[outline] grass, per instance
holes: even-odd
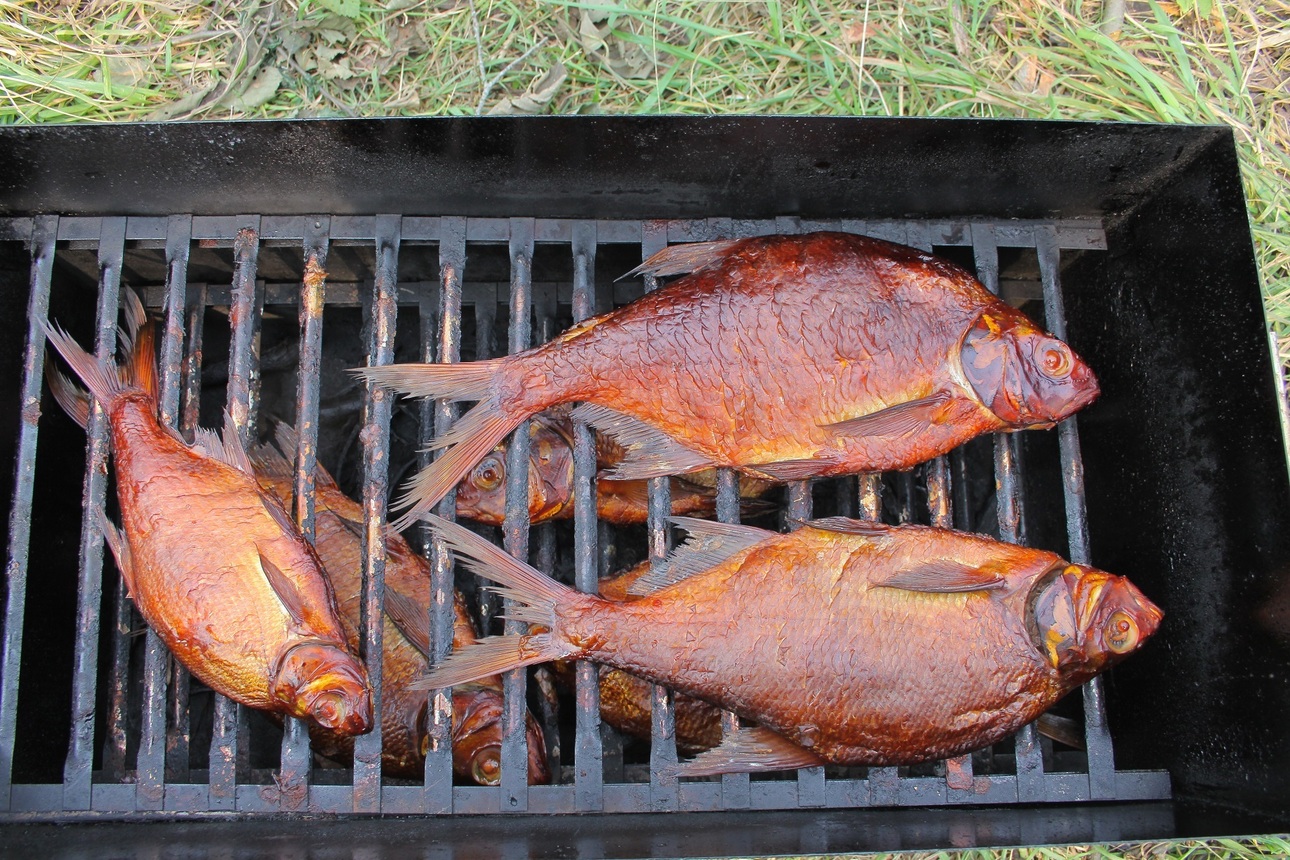
[[[1130,0],[996,0],[909,0],[897,3],[862,0],[760,0],[753,2],[602,0],[306,0],[100,0],[24,2],[0,0],[0,123],[548,112],[555,113],[732,112],[1059,118],[1227,124],[1236,131],[1268,314],[1280,338],[1282,359],[1290,362],[1290,13],[1290,0],[1181,0],[1176,4]],[[1256,840],[930,854],[956,858],[1261,857],[1290,855],[1290,842],[1269,837]]]
[[[1261,860],[1265,858],[1284,858],[1290,856],[1290,840],[1283,836],[1212,839],[1204,842],[1148,842],[991,850],[980,849],[976,850],[905,853],[881,853],[861,855],[868,860]]]

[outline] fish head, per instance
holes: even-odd
[[[479,785],[500,785],[503,705],[501,690],[492,687],[467,684],[453,688],[452,752],[454,773]],[[546,784],[550,780],[545,758],[545,744],[541,730],[530,715],[527,719],[528,778],[530,784]],[[423,755],[428,749],[428,725],[421,740]]]
[[[990,310],[981,314],[963,339],[960,354],[964,375],[982,404],[1006,424],[1014,428],[1049,426],[1073,414],[1096,399],[1100,390],[1092,370],[1062,341],[1038,328],[1020,312]]]
[[[572,440],[551,422],[535,418],[529,424],[530,452],[528,476],[530,522],[538,523],[558,516],[571,501],[573,482],[573,457]],[[457,487],[456,515],[491,525],[502,525],[505,516],[507,445],[499,445],[475,466]]]
[[[1085,566],[1064,563],[1053,568],[1038,581],[1030,599],[1029,617],[1032,637],[1054,667],[1074,683],[1081,683],[1135,651],[1157,631],[1164,613],[1127,579]]]
[[[294,645],[283,657],[275,676],[274,693],[291,715],[304,719],[311,719],[323,727],[342,735],[359,735],[371,730],[373,719],[370,686],[366,667],[345,649],[333,643],[311,641]]]

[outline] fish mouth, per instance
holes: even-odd
[[[294,716],[310,719],[322,727],[342,735],[357,735],[369,731],[373,724],[371,694],[365,667],[346,651],[331,643],[312,641],[295,645],[283,656],[275,685],[276,693]]]

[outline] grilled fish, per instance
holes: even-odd
[[[432,518],[435,529],[478,572],[498,582],[517,605],[511,616],[547,628],[547,632],[489,638],[439,664],[420,685],[436,688],[511,668],[561,658],[593,659],[717,705],[759,725],[733,733],[714,749],[678,767],[680,776],[822,765],[902,765],[950,757],[994,743],[1040,715],[1065,694],[1141,646],[1157,629],[1163,613],[1124,578],[1065,562],[1054,554],[957,532],[913,525],[895,527],[841,518],[819,519],[785,535],[748,527],[677,518],[691,536],[659,571],[636,586],[650,594],[632,603],[615,603],[562,586],[456,525]]]
[[[556,519],[571,519],[575,512],[572,504],[574,479],[573,427],[569,409],[558,407],[536,415],[530,424],[531,450],[528,477],[530,524],[536,524]],[[456,510],[458,517],[501,527],[505,516],[506,469],[508,441],[497,446],[476,465],[457,487]],[[642,480],[621,481],[601,479],[596,484],[598,518],[617,525],[643,524],[648,518],[648,483]],[[715,477],[708,473],[696,473],[683,479],[674,477],[670,482],[671,513],[675,515],[711,515],[716,509]],[[602,436],[597,436],[597,462],[603,468],[611,467],[623,457],[622,449]],[[769,489],[772,484],[745,477],[740,483],[740,495],[751,500]],[[744,513],[756,510],[753,502],[745,502]]]
[[[367,670],[349,649],[332,594],[313,548],[303,539],[280,503],[259,490],[246,452],[227,414],[223,437],[201,430],[193,447],[158,422],[153,329],[137,296],[126,290],[126,342],[132,357],[131,366],[118,368],[89,354],[60,329],[46,325],[46,335],[108,415],[124,534],[102,518],[100,523],[129,593],[148,624],[189,671],[212,689],[250,707],[303,718],[340,735],[361,734],[372,727],[372,707]],[[56,398],[74,420],[86,427],[90,412],[89,395],[51,367],[48,377]]]
[[[430,647],[428,608],[430,604],[430,571],[424,559],[412,550],[399,534],[387,528],[382,673],[382,768],[385,775],[422,780],[430,737],[426,693],[408,688],[410,683],[425,675]],[[319,464],[315,472],[316,549],[335,593],[348,642],[356,650],[360,640],[363,507],[343,493],[328,472]],[[496,785],[500,782],[502,729],[502,683],[498,677],[486,677],[453,688],[452,748],[454,773],[482,785]],[[251,451],[257,477],[263,488],[289,507],[292,495],[293,467],[273,446],[262,445]],[[527,716],[529,783],[542,785],[549,781],[542,731],[531,715]],[[313,727],[310,734],[314,748],[331,758],[344,759],[352,756],[352,739]],[[477,634],[461,595],[454,593],[453,650],[476,643]],[[299,444],[294,430],[280,423],[276,431],[278,447],[293,453]]]
[[[773,482],[911,467],[984,432],[1050,426],[1091,402],[1099,392],[1093,373],[1068,347],[988,292],[962,268],[914,249],[852,234],[816,233],[675,246],[655,254],[634,272],[660,276],[690,274],[617,310],[590,318],[542,346],[510,356],[464,364],[409,364],[361,369],[355,372],[407,394],[479,403],[432,445],[448,451],[409,483],[399,503],[410,508],[395,525],[401,529],[425,514],[523,419],[558,404],[581,401],[577,415],[620,440],[628,455],[605,477],[626,480],[685,474],[722,465]]]

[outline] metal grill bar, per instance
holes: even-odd
[[[723,468],[717,471],[716,486],[716,514],[718,521],[725,523],[740,523],[741,509],[738,473],[731,469]],[[751,789],[750,774],[722,774],[721,802],[724,809],[747,809],[751,802]],[[739,717],[731,711],[722,712],[722,739],[730,737],[741,728]]]
[[[259,247],[259,216],[247,216],[236,236],[234,246],[234,266],[230,310],[231,341],[226,409],[233,428],[225,427],[224,433],[236,431],[243,446],[249,448],[255,441],[255,411],[253,407],[253,378],[259,358],[255,329],[262,310],[262,292],[257,289],[256,270]],[[209,803],[211,809],[235,810],[237,798],[238,766],[245,747],[242,729],[246,719],[241,706],[229,698],[215,694],[209,770]]]
[[[384,533],[388,492],[389,436],[393,394],[377,385],[368,384],[366,421],[360,437],[363,445],[364,470],[363,499],[364,520],[361,622],[362,654],[368,669],[372,698],[373,727],[369,733],[355,738],[353,768],[354,812],[378,812],[381,808],[383,619],[386,548]],[[401,237],[401,218],[396,215],[377,216],[375,227],[376,274],[373,290],[368,366],[384,366],[393,362],[397,307],[397,274]]]
[[[79,559],[78,600],[70,747],[64,771],[63,803],[65,810],[91,809],[91,776],[95,719],[95,702],[102,589],[103,535],[98,518],[104,517],[109,449],[109,428],[107,415],[100,403],[94,401],[90,414],[83,498],[83,515]],[[124,248],[125,218],[103,218],[100,229],[98,263],[100,273],[96,333],[96,355],[101,361],[114,361],[120,280]]]
[[[177,215],[167,220],[166,258],[167,270],[165,313],[161,335],[161,352],[159,360],[159,420],[165,426],[178,429],[184,319],[191,224],[191,216]],[[172,656],[154,630],[146,630],[142,729],[137,757],[137,781],[136,802],[142,809],[160,809],[164,806],[165,786],[167,678]]]
[[[27,346],[24,354],[21,420],[16,459],[15,481],[9,525],[9,543],[6,567],[7,594],[5,612],[2,669],[0,673],[0,809],[11,809],[11,792],[17,720],[17,704],[24,628],[33,498],[41,396],[45,359],[45,335],[42,325],[47,319],[58,216],[44,216],[32,220],[29,245],[32,257],[27,318]]]
[[[503,674],[503,702],[501,770],[501,802],[503,811],[523,812],[528,810],[528,759],[525,714],[525,695],[527,671],[522,668]],[[512,435],[506,461],[506,506],[503,530],[505,550],[523,563],[528,561],[530,520],[528,491],[530,443],[530,422],[526,420],[519,425]],[[530,218],[510,219],[509,249],[511,272],[510,318],[508,350],[511,355],[529,349],[532,335],[532,263],[534,243],[534,220]],[[504,632],[508,635],[519,635],[527,629],[523,623],[506,618]],[[507,597],[503,609],[511,609],[512,601]]]
[[[1076,418],[1072,417],[1060,422],[1058,429],[1069,547],[1069,559],[1076,564],[1091,564],[1083,474],[1083,465]],[[1113,748],[1106,716],[1102,678],[1098,675],[1085,684],[1082,691],[1085,721],[1085,735],[1091,798],[1096,799],[1113,799],[1116,791]],[[1036,232],[1036,246],[1048,327],[1055,336],[1064,341],[1068,338],[1064,302],[1060,281],[1060,250],[1055,233],[1051,228],[1038,228]]]
[[[439,248],[441,301],[439,316],[439,362],[459,363],[462,333],[462,281],[466,259],[466,219],[444,217]],[[423,808],[427,812],[447,812],[453,809],[451,734],[452,706],[451,691],[442,689],[430,693],[429,750],[426,763]],[[451,651],[454,595],[453,560],[442,539],[434,538],[430,543],[432,569],[430,618],[431,644],[430,665],[438,664]],[[456,417],[456,406],[449,401],[427,402],[423,405],[421,469],[430,462],[429,450],[425,447],[431,440],[431,428],[437,436],[447,433]],[[437,512],[441,517],[455,522],[456,488],[442,499]],[[427,339],[423,345],[425,360],[433,360],[433,344]],[[432,406],[434,411],[432,428],[427,412]],[[423,539],[432,535],[427,528],[423,528]]]
[[[651,808],[655,810],[671,810],[679,807],[679,782],[670,767],[677,762],[673,697],[670,690],[660,685],[651,685],[652,700],[651,709],[650,786]],[[648,537],[649,559],[652,573],[663,565],[670,550],[668,518],[671,512],[670,483],[667,478],[653,478],[648,481]],[[645,222],[641,232],[642,260],[648,259],[667,245],[667,222]],[[659,288],[658,278],[648,273],[644,278],[644,291],[649,292]]]
[[[579,811],[598,811],[603,809],[604,754],[600,730],[599,668],[596,664],[586,660],[576,663],[575,692],[576,710],[574,764],[575,808]],[[595,445],[591,429],[585,422],[575,421],[574,426],[574,543],[575,587],[586,593],[598,593],[598,537],[596,463]],[[597,235],[596,224],[585,222],[575,227],[572,237],[572,251],[574,258],[572,312],[574,324],[579,323],[596,313],[596,297],[594,275]]]

